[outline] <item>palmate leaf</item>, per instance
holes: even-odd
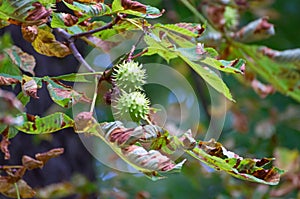
[[[287,62],[283,63],[278,61],[276,61],[269,57],[263,54],[262,49],[261,51],[261,46],[252,46],[246,45],[239,43],[233,43],[231,50],[230,55],[234,57],[240,57],[247,60],[247,65],[251,71],[253,71],[261,77],[267,82],[271,84],[277,90],[283,94],[287,95],[300,102],[300,91],[299,87],[300,83],[300,68],[299,63],[295,62]]]
[[[261,159],[257,159],[243,158],[232,152],[228,151],[219,143],[212,139],[211,141],[205,142],[200,141],[194,149],[187,151],[187,153],[204,163],[213,168],[217,170],[224,171],[233,176],[240,179],[249,181],[259,183],[270,185],[277,185],[279,182],[280,176],[284,171],[277,168],[273,167],[269,169],[262,168],[273,159],[265,158]]]
[[[25,19],[27,16],[29,11],[34,8],[31,4],[36,1],[31,0],[21,0],[23,1],[15,0],[2,0],[0,3],[0,19],[8,20],[10,18],[19,21],[25,21]]]
[[[13,126],[18,130],[28,134],[41,134],[52,133],[60,130],[66,128],[75,126],[74,125],[74,123],[72,119],[63,113],[59,112],[43,117],[35,116],[28,114],[24,113],[21,115],[24,121],[23,125]]]

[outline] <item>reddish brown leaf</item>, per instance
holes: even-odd
[[[21,30],[23,37],[25,40],[31,43],[32,42],[35,40],[38,34],[38,27],[36,25],[30,26],[22,25]]]
[[[147,9],[146,5],[145,5],[141,3],[136,1],[126,0],[121,0],[121,4],[124,9],[127,10],[132,10],[140,12],[146,14],[147,10]]]
[[[10,158],[10,153],[8,147],[10,143],[8,136],[8,133],[9,127],[8,125],[4,131],[3,131],[1,135],[2,135],[2,141],[1,139],[0,146],[1,150],[5,155],[5,160],[11,159]]]
[[[45,165],[44,164],[43,162],[32,158],[26,155],[25,154],[22,158],[22,162],[23,166],[29,170],[31,170],[37,168],[41,168]]]
[[[50,16],[51,12],[51,10],[47,10],[41,3],[37,2],[36,2],[32,4],[35,8],[36,9],[31,10],[28,14],[26,21],[30,21],[31,23],[29,24],[34,24],[32,23],[33,21],[35,25],[40,25],[48,22],[48,17]]]
[[[64,24],[67,26],[71,26],[75,25],[78,21],[78,17],[75,16],[68,13],[62,13]]]
[[[10,85],[19,83],[21,82],[17,79],[10,77],[8,77],[0,76],[0,86],[5,85]]]
[[[62,154],[63,154],[64,150],[64,148],[56,148],[54,149],[53,149],[47,152],[41,153],[36,154],[35,157],[37,160],[41,161],[45,164],[49,159],[57,157]]]
[[[273,94],[275,91],[274,87],[271,85],[266,85],[262,83],[256,79],[254,79],[253,81],[252,79],[251,85],[255,92],[260,95],[260,97],[264,98],[268,96],[269,94]]]

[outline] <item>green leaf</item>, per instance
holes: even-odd
[[[21,0],[23,1],[15,0],[2,0],[0,3],[0,19],[8,20],[10,18],[19,21],[24,22],[26,17],[28,16],[28,12],[35,7],[32,6],[32,3],[35,1],[31,0]]]
[[[154,25],[154,28],[157,27],[173,32],[179,34],[183,36],[192,37],[197,37],[199,36],[197,32],[192,29],[188,29],[183,27],[182,25],[185,24],[187,26],[198,26],[194,24],[183,23],[175,24],[159,24],[159,23]]]
[[[74,125],[74,123],[72,119],[63,113],[59,112],[40,118],[39,116],[35,116],[23,113],[22,116],[24,120],[24,121],[23,125],[15,126],[16,129],[25,133],[30,134],[41,134],[52,133],[60,130],[66,128],[75,126]]]
[[[144,38],[144,40],[148,46],[148,50],[147,53],[143,54],[143,56],[151,55],[156,54],[160,55],[163,58],[168,62],[172,59],[176,58],[177,56],[177,54],[167,48],[168,44],[166,41],[163,41],[159,42],[152,37],[148,35],[147,34]],[[157,38],[158,40],[160,39],[158,38]]]
[[[85,94],[77,92],[71,88],[56,81],[51,80],[49,77],[44,77],[44,79],[42,80],[46,81],[48,90],[51,98],[55,103],[61,106],[66,108],[71,106],[77,103],[78,102],[83,102],[90,103],[91,101],[87,96],[86,98]]]
[[[21,92],[17,95],[17,99],[24,105],[22,106],[26,106],[29,102],[30,100],[30,96],[28,95],[26,95],[22,92]]]
[[[261,159],[257,159],[243,158],[232,152],[228,151],[219,143],[212,139],[211,141],[205,142],[200,141],[197,147],[190,151],[187,151],[188,154],[215,169],[224,171],[233,176],[240,179],[248,181],[270,185],[276,185],[279,183],[280,175],[284,172],[277,168],[273,167],[269,169],[262,168],[272,160],[272,159],[265,158]]]
[[[92,77],[96,75],[101,75],[104,73],[100,72],[97,72],[93,73],[72,73],[64,75],[52,77],[49,77],[54,80],[60,80],[74,82],[92,82],[89,80],[85,78],[91,76]]]
[[[84,16],[80,17],[79,22],[83,21],[87,18],[98,16],[102,16],[111,12],[111,9],[107,5],[103,3],[91,4],[88,5],[84,4],[74,1],[73,4],[70,4],[65,1],[63,1],[67,7],[71,9],[72,10],[77,11],[83,13],[83,15]]]
[[[221,78],[213,71],[211,70],[206,66],[206,67],[189,60],[188,58],[180,53],[178,53],[181,58],[196,72],[211,86],[219,92],[221,93],[227,98],[232,101],[234,101],[230,92],[228,88]]]
[[[63,18],[62,13],[52,13],[51,27],[54,28],[68,28],[65,24]]]
[[[12,63],[16,65],[21,69],[34,75],[34,69],[36,64],[35,59],[33,56],[26,53],[22,51],[19,47],[15,46],[12,46],[12,47],[5,49],[4,52],[9,56],[12,61]]]

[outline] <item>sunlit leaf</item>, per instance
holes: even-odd
[[[234,101],[228,87],[226,85],[223,81],[214,71],[210,70],[207,66],[203,66],[192,61],[191,61],[186,57],[180,54],[179,56],[194,70],[211,86],[219,92],[223,94],[225,97],[232,101]]]
[[[35,1],[31,0],[26,0],[22,1],[16,0],[2,0],[0,6],[0,18],[3,19],[8,20],[9,18],[20,21],[25,21],[25,19],[28,15],[28,12],[35,7],[32,6],[32,3]]]
[[[57,112],[56,113],[43,117],[35,116],[27,114],[22,114],[23,120],[24,118],[24,123],[21,125],[15,126],[16,129],[25,133],[30,134],[41,134],[52,133],[60,130],[65,128],[72,127],[73,125],[73,120],[69,117],[63,113]]]

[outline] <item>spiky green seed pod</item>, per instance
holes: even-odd
[[[112,74],[113,80],[119,89],[123,90],[130,93],[131,92],[138,90],[142,90],[142,86],[146,83],[145,79],[146,79],[145,71],[146,70],[142,69],[142,65],[136,62],[132,61],[128,62],[125,62],[121,64],[116,66],[116,68]]]
[[[138,122],[142,120],[147,120],[147,117],[149,113],[150,107],[149,108],[150,102],[143,93],[136,91],[135,92],[129,93],[123,92],[120,97],[116,100],[114,107],[118,110],[117,114],[123,119],[131,120],[135,122]]]

